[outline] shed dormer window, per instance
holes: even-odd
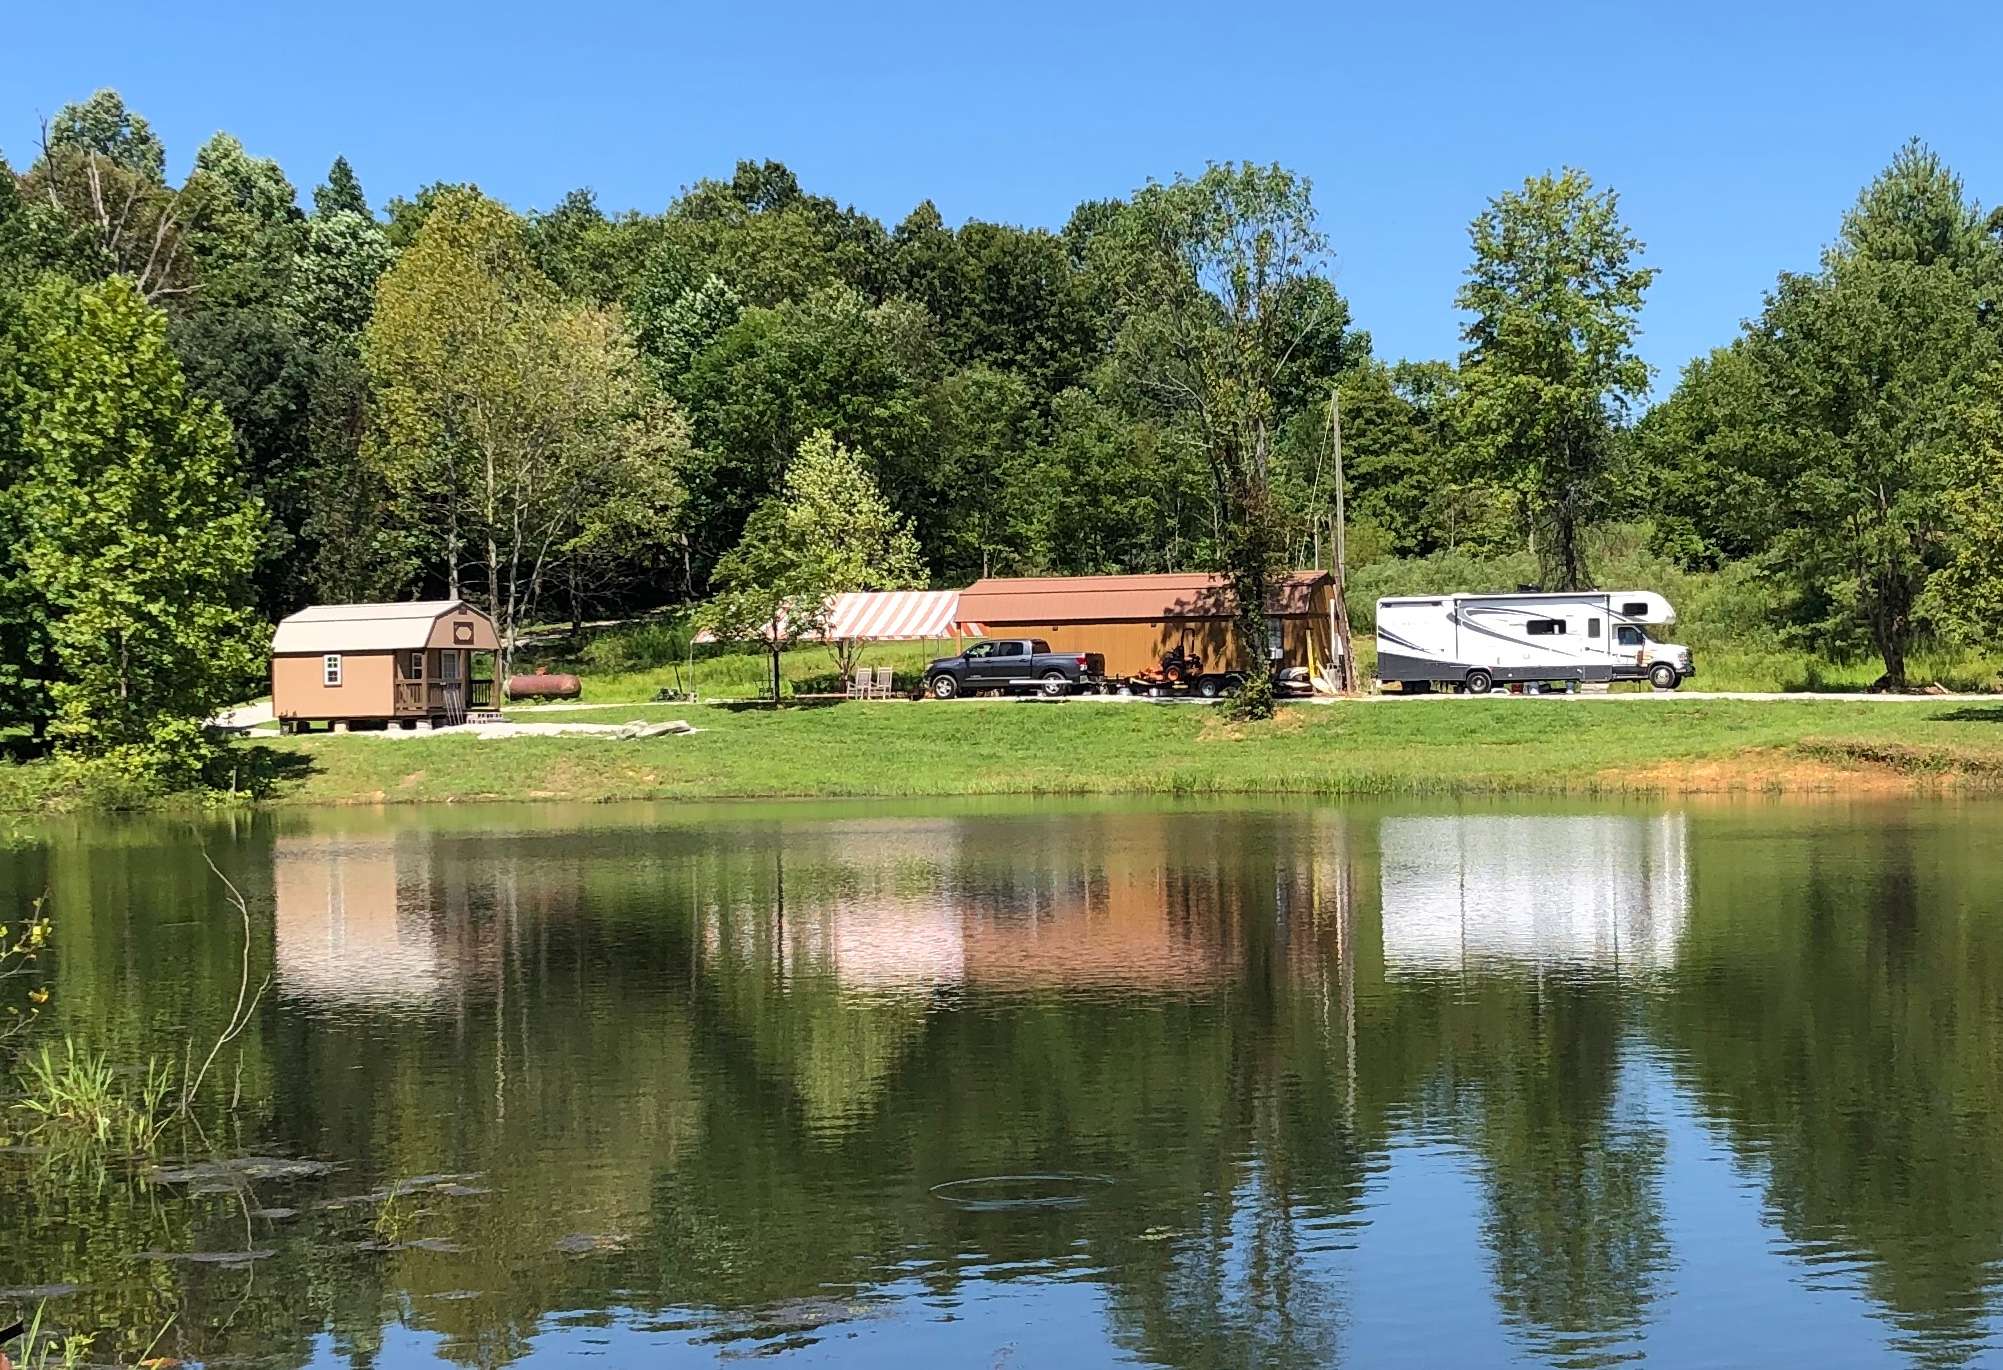
[[[323,682],[326,687],[335,688],[342,685],[342,657],[337,654],[328,654],[323,657]]]

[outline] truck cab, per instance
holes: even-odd
[[[1695,675],[1694,658],[1690,648],[1682,644],[1657,642],[1640,623],[1618,622],[1613,626],[1611,648],[1616,661],[1615,678],[1646,679],[1658,689],[1675,689],[1686,679]]]
[[[1046,639],[1003,639],[978,641],[958,655],[933,661],[925,670],[925,691],[936,699],[949,699],[969,693],[1031,689],[1050,697],[1060,697],[1084,689],[1096,689],[1104,673],[1104,656],[1090,652],[1052,652]]]

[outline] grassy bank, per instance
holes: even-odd
[[[780,710],[627,707],[565,715],[582,722],[688,715],[700,733],[640,741],[546,736],[490,740],[448,735],[395,740],[359,735],[241,741],[245,772],[265,777],[265,802],[277,804],[1023,794],[1155,793],[1159,794],[1836,793],[2003,789],[2003,706],[1919,702],[1516,699],[1293,704],[1268,725],[1230,726],[1217,710],[1181,704],[980,701],[838,705]],[[18,809],[44,804],[32,766],[11,768],[0,799]]]

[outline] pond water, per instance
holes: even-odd
[[[198,1064],[238,997],[242,921],[202,853],[243,891],[250,913],[251,1024],[210,1072],[207,1149],[180,1146],[165,1175],[18,1145],[0,1151],[0,1324],[45,1299],[49,1319],[99,1333],[98,1355],[163,1353],[220,1366],[707,1364],[760,1354],[811,1366],[1656,1364],[1995,1364],[2003,1243],[2003,808],[1972,804],[1539,807],[1008,803],[948,806],[491,807],[93,823],[28,832],[0,856],[0,908],[46,896],[58,928],[42,1036]],[[174,1173],[172,1162],[249,1155],[265,1164]]]

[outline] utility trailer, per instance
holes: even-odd
[[[1183,695],[1212,699],[1237,694],[1244,686],[1243,672],[1206,670],[1204,660],[1177,645],[1162,655],[1157,666],[1131,675],[1110,677],[1105,684],[1109,693],[1157,697]]]
[[[1380,599],[1377,605],[1377,679],[1406,693],[1425,693],[1437,686],[1483,695],[1500,683],[1574,684],[1646,679],[1658,689],[1674,689],[1696,672],[1689,647],[1652,640],[1645,625],[1673,623],[1675,612],[1665,598],[1652,592],[1624,590],[1447,595]]]

